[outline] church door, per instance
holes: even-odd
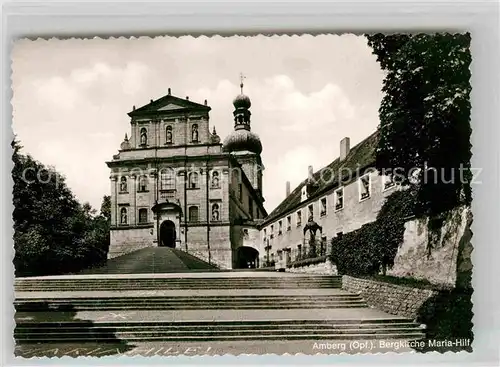
[[[166,220],[161,224],[160,229],[160,246],[175,248],[176,232],[175,225],[172,221],[168,220]]]

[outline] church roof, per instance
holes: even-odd
[[[339,172],[344,172],[340,169],[349,170],[354,173],[358,169],[363,169],[371,166],[375,164],[376,150],[379,135],[377,130],[355,146],[351,148],[346,158],[342,161],[338,158],[329,164],[313,174],[313,181],[319,183],[314,188],[312,192],[309,193],[308,198],[305,202],[317,199],[326,192],[338,186],[339,182]],[[268,223],[291,212],[297,208],[302,204],[301,197],[302,188],[306,185],[308,179],[305,179],[268,215],[264,220],[263,225]]]
[[[128,113],[130,117],[160,113],[177,112],[181,110],[190,111],[196,111],[207,112],[211,110],[209,106],[190,101],[190,100],[177,97],[170,94],[168,94],[156,100],[151,100],[151,102],[147,104]]]

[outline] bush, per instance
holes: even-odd
[[[388,197],[377,216],[376,221],[366,224],[359,229],[332,239],[332,260],[337,266],[339,274],[361,276],[377,274],[382,269],[385,274],[385,268],[393,266],[398,246],[402,243],[405,229],[404,224],[408,217],[412,215],[414,204],[414,192],[410,190],[395,191]]]

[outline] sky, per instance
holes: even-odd
[[[233,130],[233,99],[239,93],[240,73],[246,75],[244,92],[252,101],[251,129],[260,136],[263,146],[262,159],[265,167],[263,185],[266,209],[270,213],[285,197],[286,181],[290,181],[292,189],[307,177],[307,168],[311,164],[316,172],[339,156],[340,139],[350,137],[352,147],[374,131],[378,124],[378,110],[382,96],[381,88],[384,75],[363,36],[348,35],[221,37],[178,37],[47,40],[19,40],[14,46],[12,57],[13,107],[13,130],[25,151],[44,164],[53,166],[66,177],[66,182],[80,202],[88,202],[95,208],[100,208],[102,197],[110,193],[109,169],[106,164],[118,150],[125,133],[130,134],[130,119],[127,115],[133,105],[139,107],[166,95],[169,87],[175,96],[201,103],[206,99],[212,108],[210,115],[210,131],[214,125],[222,140]]]

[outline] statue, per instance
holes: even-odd
[[[216,171],[212,173],[212,182],[211,184],[212,188],[219,188],[219,175],[217,171]]]
[[[172,134],[171,127],[169,126],[166,131],[166,142],[168,143],[172,143]]]
[[[214,221],[218,221],[219,219],[219,206],[218,204],[214,204],[212,207],[212,220]]]
[[[147,133],[145,129],[143,129],[145,128],[141,129],[140,140],[141,145],[145,146],[146,144],[147,146]]]
[[[120,192],[126,192],[127,190],[127,181],[126,177],[122,176],[120,182]]]
[[[319,229],[320,233],[322,233],[322,227],[316,223],[313,219],[313,216],[311,215],[308,220],[308,221],[304,227],[303,231],[304,237],[307,231],[309,231],[309,254],[312,258],[316,256],[316,233]]]
[[[124,207],[121,211],[121,218],[120,223],[123,224],[127,224],[127,212],[125,208]]]
[[[197,142],[198,140],[198,125],[194,124],[192,127],[192,140],[193,142]]]

